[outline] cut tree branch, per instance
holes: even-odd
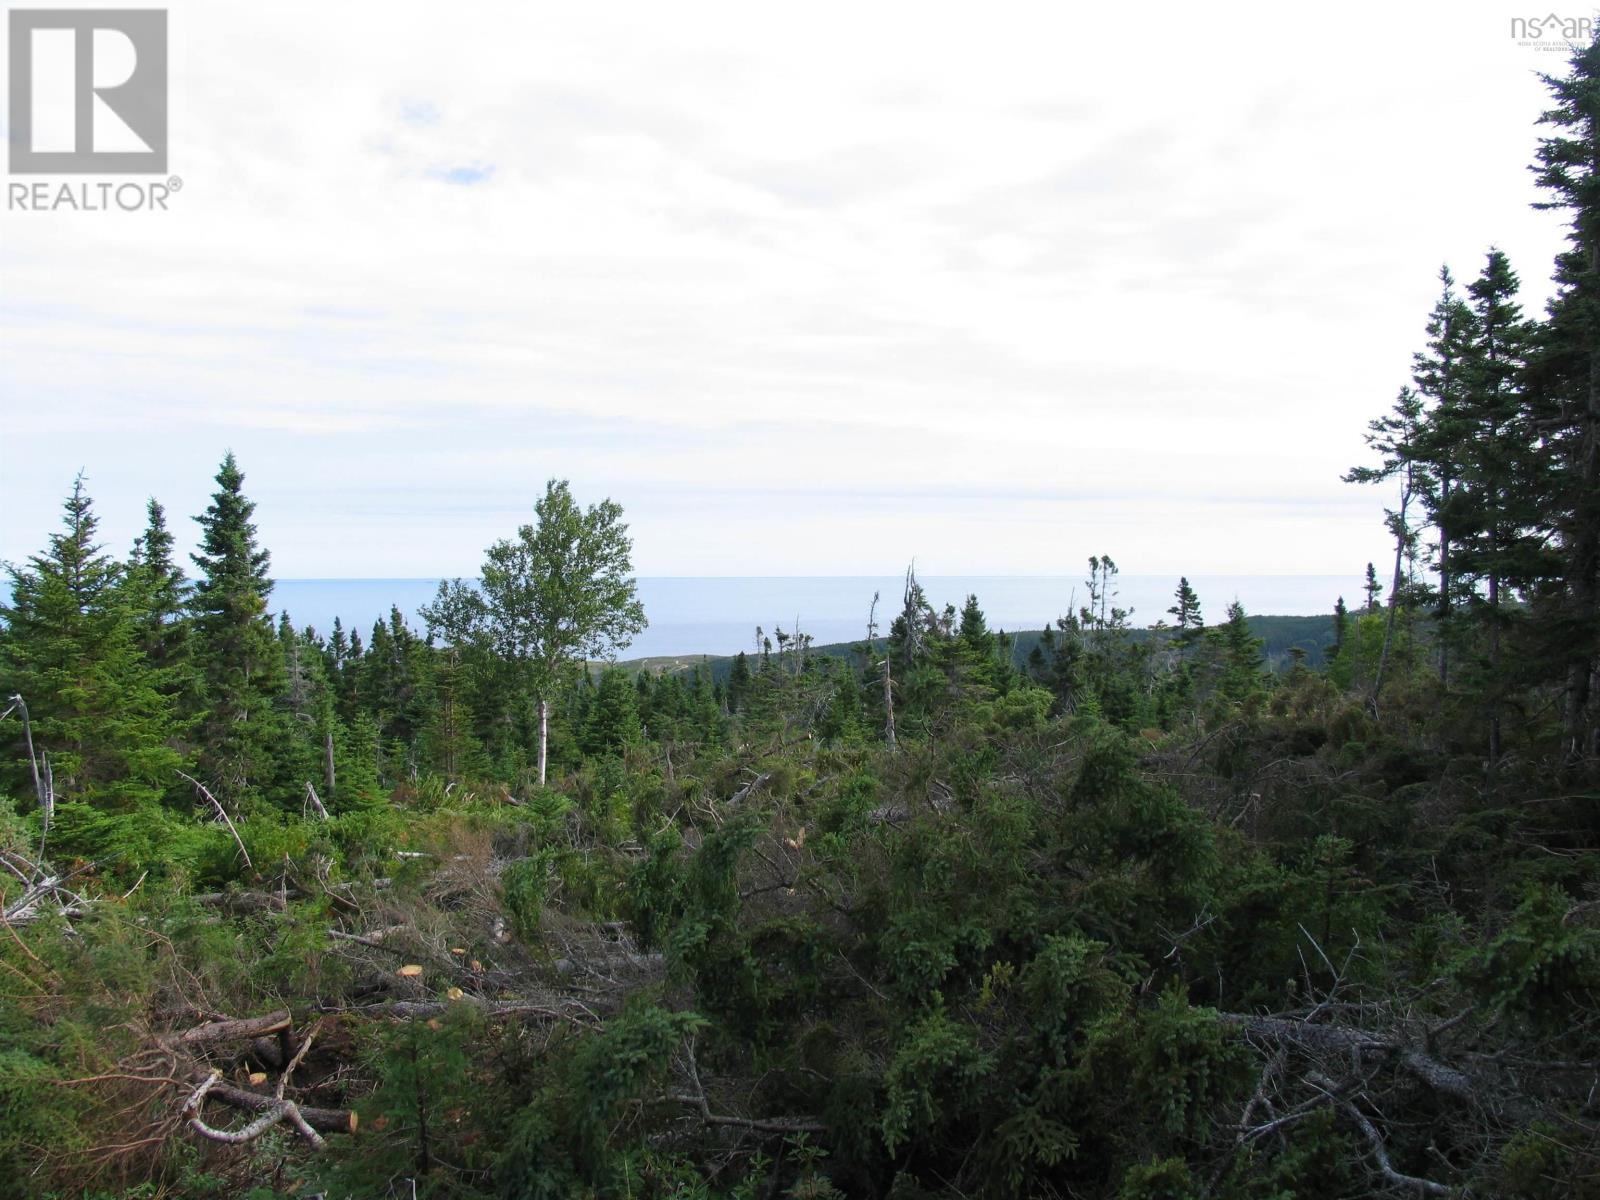
[[[326,1142],[308,1122],[294,1101],[262,1098],[267,1105],[254,1120],[238,1130],[220,1130],[206,1123],[201,1115],[201,1107],[204,1100],[220,1083],[220,1072],[213,1070],[194,1090],[184,1104],[183,1111],[191,1128],[202,1136],[219,1143],[238,1145],[254,1141],[272,1127],[287,1119],[315,1149],[325,1149]]]

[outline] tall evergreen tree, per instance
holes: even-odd
[[[1537,453],[1521,382],[1531,333],[1516,298],[1520,284],[1503,252],[1491,248],[1482,275],[1467,289],[1474,317],[1474,337],[1466,359],[1457,456],[1461,464],[1460,480],[1451,498],[1448,515],[1457,542],[1453,555],[1457,577],[1485,588],[1480,602],[1472,592],[1468,598],[1486,632],[1486,672],[1480,677],[1489,719],[1489,757],[1497,760],[1501,749],[1501,652],[1508,616],[1506,592],[1529,584],[1541,576],[1542,538],[1536,531],[1542,519],[1539,502],[1544,464]]]
[[[1228,699],[1243,703],[1265,695],[1265,682],[1263,677],[1262,640],[1251,633],[1243,605],[1236,599],[1226,609],[1226,622],[1208,632],[1208,636],[1215,639],[1222,652],[1222,670],[1219,689]]]
[[[1572,750],[1600,756],[1600,38],[1598,34],[1587,46],[1574,51],[1566,77],[1544,77],[1556,103],[1541,119],[1550,130],[1537,151],[1536,178],[1549,198],[1536,206],[1564,212],[1569,218],[1568,246],[1555,261],[1555,288],[1533,357],[1533,389],[1544,439],[1562,470],[1547,500],[1563,561],[1564,593],[1558,613],[1551,614],[1565,661],[1566,724]]]
[[[1181,577],[1174,595],[1175,604],[1166,611],[1174,618],[1177,643],[1185,648],[1193,644],[1202,635],[1204,624],[1200,599],[1186,577]]]
[[[242,494],[244,476],[230,450],[215,477],[218,488],[207,511],[196,519],[201,528],[201,548],[192,559],[201,572],[191,598],[197,663],[204,682],[207,707],[200,720],[201,769],[216,793],[234,801],[256,794],[272,783],[280,729],[275,702],[286,686],[283,653],[266,606],[271,590],[269,553],[258,546],[252,517],[256,506]]]
[[[423,642],[409,627],[397,606],[392,606],[388,620],[375,622],[365,653],[355,667],[356,682],[355,690],[359,706],[377,721],[385,743],[403,755],[410,754],[427,715],[423,709],[428,661]]]
[[[1374,563],[1369,561],[1367,565],[1364,586],[1365,602],[1364,611],[1369,615],[1378,613],[1380,605],[1379,601],[1383,588],[1378,579]]]
[[[1441,293],[1426,325],[1427,347],[1413,357],[1413,380],[1418,394],[1425,399],[1426,411],[1415,437],[1415,458],[1427,468],[1418,477],[1427,518],[1435,530],[1434,561],[1439,580],[1437,614],[1439,633],[1439,671],[1441,682],[1449,682],[1451,618],[1460,598],[1455,582],[1452,519],[1456,492],[1463,466],[1460,453],[1465,435],[1464,415],[1467,380],[1466,365],[1475,336],[1475,318],[1469,305],[1458,295],[1448,266],[1440,269]]]
[[[581,747],[585,753],[594,755],[618,752],[643,740],[643,731],[639,716],[635,687],[621,668],[609,667],[602,672],[580,739]]]
[[[147,503],[147,526],[135,543],[130,563],[131,582],[141,593],[138,617],[145,652],[155,668],[178,672],[189,665],[189,624],[187,610],[188,587],[182,569],[173,559],[174,539],[166,524],[164,507],[151,497]]]
[[[727,707],[731,713],[737,713],[742,707],[752,685],[753,677],[746,652],[741,650],[734,659],[730,673],[727,688]]]
[[[447,647],[437,653],[435,667],[430,678],[430,699],[420,741],[426,761],[450,782],[457,782],[484,769],[486,765],[481,746],[473,732],[473,715],[468,695],[467,675],[458,647]]]
[[[98,522],[81,475],[64,505],[63,530],[50,538],[47,552],[31,557],[24,568],[10,567],[11,603],[0,606],[0,672],[7,694],[21,694],[29,705],[35,746],[50,756],[57,790],[63,799],[79,799],[114,808],[161,797],[182,758],[168,743],[174,729],[171,699],[160,687],[160,676],[145,654],[143,636],[146,614],[132,606],[144,593],[129,587],[126,572],[96,541]]]
[[[1348,608],[1342,594],[1336,600],[1333,618],[1333,642],[1326,654],[1327,659],[1330,664],[1337,661],[1343,654],[1348,642],[1349,628]]]
[[[1380,694],[1392,646],[1404,583],[1403,569],[1416,544],[1416,535],[1409,520],[1412,501],[1419,491],[1425,491],[1430,478],[1419,447],[1423,416],[1422,402],[1413,390],[1403,386],[1390,413],[1369,423],[1367,445],[1381,456],[1378,467],[1354,467],[1344,476],[1345,482],[1376,483],[1399,480],[1399,507],[1386,510],[1386,520],[1396,548],[1384,640],[1370,698],[1375,704]],[[1368,563],[1368,611],[1376,610],[1378,583],[1373,565]]]
[[[985,616],[975,594],[969,594],[966,598],[961,612],[958,630],[960,638],[976,655],[986,656],[993,651],[993,636],[988,628]]]

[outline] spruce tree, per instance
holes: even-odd
[[[1186,648],[1194,644],[1203,633],[1204,625],[1200,599],[1186,577],[1181,577],[1174,594],[1175,604],[1166,611],[1173,616],[1176,630],[1176,640],[1180,646]]]
[[[1395,541],[1395,558],[1383,644],[1370,698],[1375,705],[1380,695],[1392,646],[1404,582],[1403,570],[1408,557],[1415,551],[1416,535],[1411,525],[1410,510],[1414,496],[1429,489],[1430,477],[1419,446],[1424,412],[1421,400],[1412,389],[1403,386],[1390,413],[1369,423],[1366,444],[1381,456],[1378,467],[1353,467],[1344,477],[1346,482],[1381,483],[1396,479],[1399,484],[1399,507],[1385,510],[1386,522]],[[1378,585],[1373,564],[1368,563],[1368,612],[1376,611]]]
[[[182,687],[182,677],[190,666],[189,623],[187,610],[188,586],[181,569],[173,559],[174,538],[166,524],[164,507],[151,497],[147,503],[147,527],[136,541],[130,561],[130,583],[140,591],[139,620],[143,648],[153,667],[172,673],[174,687]]]
[[[427,717],[420,735],[420,743],[427,763],[452,783],[484,771],[486,763],[481,746],[473,731],[473,713],[468,696],[467,674],[460,651],[453,646],[440,650],[430,680]]]
[[[1349,629],[1348,610],[1344,599],[1341,594],[1336,601],[1333,617],[1333,642],[1325,655],[1330,666],[1342,657],[1348,641]]]
[[[144,651],[143,636],[148,614],[135,607],[145,592],[129,586],[127,573],[96,541],[98,521],[80,475],[64,505],[63,531],[51,536],[47,552],[31,557],[25,567],[10,567],[11,603],[0,606],[0,671],[7,694],[21,694],[29,706],[36,749],[50,757],[57,792],[62,799],[80,799],[106,807],[124,807],[163,796],[183,758],[169,743],[177,731],[171,700],[161,687],[161,676]]]
[[[581,747],[586,754],[616,753],[643,740],[643,731],[639,715],[635,687],[621,668],[608,667],[601,675],[581,736]]]
[[[306,786],[314,787],[324,808],[333,806],[340,772],[338,748],[343,737],[335,711],[333,688],[328,677],[328,650],[310,627],[297,631],[287,613],[283,613],[278,622],[278,639],[285,668],[284,687],[276,702],[283,718],[274,754],[285,790],[284,799],[294,794],[304,802]]]
[[[1460,480],[1451,498],[1448,515],[1458,543],[1453,555],[1457,575],[1464,581],[1484,586],[1481,602],[1474,591],[1467,597],[1485,633],[1486,655],[1479,682],[1489,719],[1489,758],[1498,759],[1501,749],[1501,651],[1509,615],[1505,602],[1508,591],[1527,586],[1543,574],[1539,500],[1545,465],[1538,452],[1522,385],[1530,331],[1516,299],[1520,284],[1503,252],[1491,248],[1483,272],[1468,289],[1474,320],[1474,335],[1464,366],[1465,377],[1457,453],[1461,466]]]
[[[1251,632],[1243,605],[1236,599],[1226,609],[1226,621],[1209,632],[1208,636],[1214,638],[1221,650],[1222,668],[1219,691],[1229,699],[1242,704],[1265,696],[1266,687],[1263,676],[1262,641]]]
[[[1550,131],[1537,150],[1536,179],[1549,198],[1537,205],[1569,216],[1568,244],[1555,263],[1556,288],[1532,356],[1531,379],[1537,413],[1549,452],[1561,468],[1548,497],[1548,509],[1563,560],[1564,589],[1557,612],[1550,614],[1552,630],[1564,661],[1567,730],[1570,751],[1600,756],[1600,37],[1574,52],[1566,77],[1544,77],[1555,103],[1541,118]]]
[[[257,545],[253,503],[242,494],[243,474],[230,450],[215,477],[218,488],[207,511],[196,519],[201,528],[201,552],[191,557],[200,571],[191,599],[197,664],[203,678],[207,708],[200,717],[200,770],[217,795],[235,802],[259,794],[272,784],[276,766],[274,759],[280,740],[280,719],[274,704],[286,686],[283,653],[266,606],[272,588],[269,553]]]
[[[752,685],[753,676],[749,666],[747,655],[742,649],[734,659],[728,681],[726,699],[730,713],[737,713],[742,707]]]
[[[406,756],[414,749],[416,738],[428,718],[423,706],[429,660],[423,642],[408,626],[398,607],[392,605],[388,620],[375,622],[364,655],[354,666],[356,699],[359,707],[376,721],[388,752]]]
[[[993,637],[987,626],[986,619],[975,594],[969,594],[966,598],[960,616],[958,631],[961,639],[971,651],[980,656],[988,656],[993,651]]]
[[[1426,411],[1414,437],[1414,457],[1425,469],[1417,474],[1426,515],[1435,530],[1434,561],[1439,580],[1436,614],[1439,630],[1439,671],[1441,682],[1449,682],[1451,618],[1461,599],[1455,584],[1452,517],[1456,489],[1463,469],[1462,454],[1465,439],[1466,365],[1475,336],[1475,319],[1471,309],[1457,293],[1448,266],[1440,270],[1441,294],[1426,324],[1427,348],[1414,356],[1412,377],[1418,394],[1424,398]]]

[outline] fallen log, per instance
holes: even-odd
[[[726,803],[725,807],[730,808],[738,807],[755,791],[771,780],[772,776],[771,772],[763,772],[735,792]]]
[[[333,928],[328,929],[328,936],[333,939],[363,945],[373,948],[390,950],[396,953],[403,952],[383,944],[385,940],[397,935],[411,932],[410,927],[405,925],[394,925],[364,934],[352,933]]]
[[[167,1035],[160,1039],[163,1045],[169,1048],[189,1046],[212,1041],[245,1038],[253,1039],[273,1034],[285,1035],[291,1027],[291,1016],[287,1010],[276,1012],[253,1018],[219,1020]]]
[[[274,911],[282,911],[285,901],[304,898],[304,894],[297,889],[289,888],[278,892],[269,892],[245,889],[210,893],[196,893],[192,897],[195,903],[205,907],[221,908],[233,913],[252,913]]]
[[[510,1000],[491,1001],[468,993],[448,1001],[398,1000],[368,1006],[324,1009],[324,1012],[406,1020],[425,1020],[443,1017],[451,1008],[470,1007],[489,1017],[508,1017],[527,1022],[562,1020],[598,1019],[598,1013],[590,1005],[574,1000],[557,999],[552,1001]]]
[[[205,1094],[205,1098],[215,1100],[240,1110],[258,1114],[277,1109],[280,1102],[274,1098],[219,1082],[212,1085]],[[360,1120],[355,1110],[321,1108],[301,1106],[297,1109],[300,1115],[312,1128],[322,1132],[355,1133]]]

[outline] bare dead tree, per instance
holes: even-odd
[[[35,790],[41,808],[44,836],[48,835],[54,811],[53,777],[47,759],[42,773],[39,757],[36,753],[32,736],[30,715],[24,698],[19,694],[13,694],[5,711],[0,713],[1,720],[15,711],[19,713],[24,732],[24,736]]]
[[[882,683],[885,714],[885,740],[887,748],[892,752],[896,749],[896,742],[889,647],[886,641],[882,663]],[[866,646],[869,662],[877,636],[876,609],[881,594],[875,590],[870,610],[867,626]]]

